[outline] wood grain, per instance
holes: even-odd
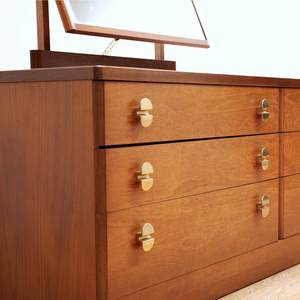
[[[281,174],[281,176],[285,176],[294,175],[300,173],[300,132],[292,132],[288,133],[284,133],[283,136],[284,141],[283,152],[283,174]]]
[[[284,222],[283,223],[282,238],[286,238],[286,237],[300,233],[300,225],[299,221],[300,207],[299,194],[300,196],[300,175],[296,175],[283,178],[284,183],[283,196],[283,202],[284,208],[282,212],[283,214],[283,218]]]
[[[119,66],[123,67],[142,68],[160,69],[169,70],[176,70],[176,62],[172,61],[162,60],[146,59],[142,59],[122,57],[99,55],[73,53],[52,51],[30,50],[31,67],[32,69],[37,68],[47,68],[62,67],[79,66],[98,65]]]
[[[175,143],[106,149],[106,175],[106,199],[108,212],[162,201],[226,188],[271,179],[278,177],[278,134],[256,136]],[[153,165],[154,172],[151,176],[154,180],[153,186],[148,192],[143,191],[135,178],[135,173],[139,171],[144,162],[148,162]],[[256,157],[264,147],[270,150],[270,167],[264,171],[256,162]],[[100,178],[95,180],[100,183]],[[101,203],[96,206],[101,207]]]
[[[49,13],[48,0],[36,0],[36,4],[37,24],[37,28],[38,48],[40,50],[50,50],[50,39],[49,18]]]
[[[280,177],[282,178],[279,178],[279,238],[284,238],[284,220],[285,222],[284,213],[284,208],[285,210],[284,203],[284,178]]]
[[[105,82],[104,88],[105,108],[105,145],[111,145],[145,143],[170,140],[183,140],[201,138],[271,133],[279,131],[278,111],[279,105],[279,89],[236,87],[207,86],[164,84],[152,84]],[[144,98],[150,99],[153,105],[153,109],[150,113],[153,117],[153,122],[149,127],[145,128],[140,124],[140,120],[135,118],[134,112],[140,105],[140,101]],[[263,99],[268,99],[270,106],[270,117],[267,122],[263,122],[260,116],[256,115],[256,108],[260,106]]]
[[[210,46],[209,42],[206,40],[188,38],[157,34],[127,30],[96,26],[89,25],[85,24],[73,23],[73,28],[66,32],[72,33],[88,35],[120,39],[132,40],[136,41],[156,43],[186,46],[204,48],[209,48]]]
[[[283,109],[284,119],[284,123],[283,128],[285,132],[292,131],[300,131],[300,120],[299,116],[300,112],[300,89],[284,89],[284,102]]]
[[[113,299],[201,268],[278,240],[278,180],[264,182],[231,189],[194,196],[112,213],[107,215],[108,283],[108,298]],[[152,223],[155,231],[153,235],[155,242],[153,249],[145,253],[136,242],[136,233],[140,231],[144,223]],[[260,212],[256,210],[256,204],[265,193],[270,199],[270,214],[264,219]]]
[[[281,240],[266,247],[262,247],[216,264],[156,285],[132,294],[119,298],[125,300],[137,300],[141,299],[150,300],[154,299],[159,300],[171,299],[182,300],[210,300],[218,298],[267,277],[292,266],[300,262],[300,254],[299,250],[300,244],[300,234],[284,240]]]
[[[276,78],[264,77],[242,76],[201,73],[194,73],[173,71],[145,69],[129,68],[102,66],[81,66],[79,67],[70,67],[47,69],[24,70],[18,71],[6,71],[0,72],[0,82],[54,81],[61,80],[96,80],[145,82],[160,83],[201,84],[233,86],[277,87],[285,87],[300,88],[300,79],[294,79]]]
[[[97,263],[97,295],[96,300],[103,300],[107,299],[107,289],[108,291],[107,284],[108,275],[107,268],[107,214],[96,214],[96,241]]]
[[[279,132],[284,132],[284,121],[285,123],[284,114],[284,106],[285,90],[284,88],[280,88],[279,91]]]
[[[295,300],[300,298],[299,292],[300,274],[300,264],[290,268],[256,283],[250,286],[240,290],[234,293],[219,299],[220,300],[238,300],[242,299],[249,300],[272,300]]]
[[[92,81],[75,81],[73,82],[56,82],[0,84],[0,220],[0,290],[1,300],[54,300],[75,300],[96,299],[95,210],[94,179],[93,118]]]

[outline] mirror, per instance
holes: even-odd
[[[205,48],[209,48],[209,44],[200,20],[193,0],[178,0],[174,1],[166,0],[130,0],[126,1],[122,0],[56,0],[57,5],[65,28],[66,32],[73,33],[99,36],[150,42],[156,43],[180,45]]]

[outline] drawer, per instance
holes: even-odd
[[[278,134],[255,136],[217,139],[188,142],[148,145],[132,147],[112,148],[104,150],[96,150],[96,167],[98,171],[96,176],[97,196],[97,212],[113,211],[197,194],[276,178],[278,177]],[[147,161],[153,166],[153,174],[148,175],[153,179],[153,185],[150,190],[144,191],[136,180],[136,172],[141,170],[141,166]],[[269,158],[270,164],[268,170],[263,170],[256,160],[264,147],[269,150]]]
[[[281,188],[282,190],[281,195],[282,199],[280,199],[280,237],[284,238],[300,233],[300,224],[299,220],[300,210],[300,202],[299,198],[300,194],[300,175],[291,176],[285,177],[280,179],[281,183]]]
[[[104,89],[100,94],[99,99],[104,96],[104,106],[97,109],[96,140],[96,145],[112,145],[146,143],[161,141],[183,140],[203,138],[258,134],[259,133],[274,133],[279,131],[278,124],[279,89],[273,88],[239,87],[214,86],[179,84],[106,82],[97,84],[99,89]],[[144,97],[151,100],[154,109],[148,112],[153,116],[153,123],[146,128],[141,125],[140,120],[135,118],[134,112]],[[270,106],[270,116],[268,121],[263,122],[261,117],[256,114],[257,107],[261,105],[263,99],[268,99]],[[105,134],[98,132],[104,127]]]
[[[288,133],[285,133],[281,134],[283,146],[283,152],[281,155],[282,162],[281,163],[281,169],[280,176],[287,176],[296,174],[300,173],[300,132],[292,132]]]
[[[108,299],[115,299],[119,297],[147,287],[182,275],[276,241],[278,237],[278,179],[184,198],[107,214],[107,276]],[[152,223],[155,232],[151,236],[154,240],[154,247],[146,253],[136,241],[136,235],[145,223]],[[267,195],[270,200],[269,206],[271,210],[266,218],[256,208],[256,203],[261,200],[263,195]]]
[[[282,96],[281,98],[283,102],[283,119],[282,124],[283,122],[282,130],[286,132],[289,131],[300,131],[300,117],[299,119],[300,111],[300,89],[283,89],[282,92]]]

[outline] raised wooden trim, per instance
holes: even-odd
[[[95,150],[95,155],[94,153],[95,161],[95,186],[96,208],[96,212],[101,213],[106,213],[107,210],[106,205],[106,154],[105,150]]]
[[[0,82],[16,82],[39,81],[73,80],[100,80],[123,81],[149,82],[168,83],[195,84],[230,85],[266,87],[281,87],[300,88],[300,79],[275,78],[263,77],[242,76],[213,74],[184,72],[160,70],[115,67],[105,66],[80,66],[78,67],[71,67],[29,70],[7,71],[0,72]]]
[[[49,19],[49,15],[48,0],[36,0],[36,5],[37,25],[38,50],[50,50],[50,38]]]
[[[93,104],[94,132],[94,145],[105,145],[105,117],[104,96],[104,82],[102,81],[94,81],[93,84]]]
[[[193,300],[207,300],[216,299],[283,270],[292,266],[300,262],[300,234],[292,237],[279,241],[268,246],[263,247],[196,271],[187,274],[120,298],[124,300],[141,299],[146,300],[150,299],[163,300],[167,299],[186,300],[186,299]]]
[[[105,65],[110,66],[114,66],[136,68],[154,69],[167,70],[176,70],[176,62],[172,61],[159,60],[155,59],[141,59],[122,57],[111,56],[74,53],[52,51],[34,50],[30,50],[31,66],[32,69],[41,68],[54,68],[61,67]]]
[[[279,133],[279,157],[278,155],[279,161],[279,177],[285,176],[284,175],[284,133]]]
[[[285,90],[282,88],[280,88],[279,93],[279,132],[284,132],[284,104]]]
[[[279,178],[279,224],[279,238],[282,239],[284,238],[284,178]]]
[[[96,268],[96,274],[97,280],[96,278],[97,283],[96,284],[97,288],[96,297],[97,300],[103,300],[107,299],[107,280],[108,276],[107,265],[107,214],[96,214],[96,243],[97,247]]]

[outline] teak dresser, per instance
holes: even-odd
[[[0,72],[0,300],[26,300],[175,299],[215,299],[300,262],[300,80],[188,73],[170,71],[112,67],[92,66]]]

